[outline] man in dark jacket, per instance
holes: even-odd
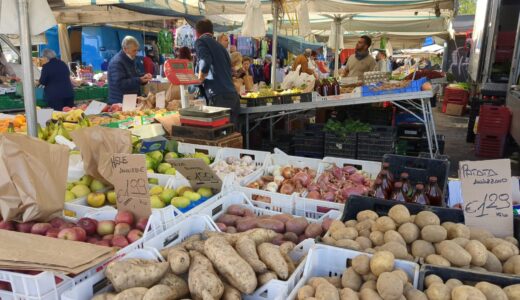
[[[128,94],[140,94],[141,86],[149,82],[152,78],[152,74],[147,74],[140,76],[137,71],[135,61],[139,47],[139,42],[134,37],[126,36],[122,42],[122,50],[112,58],[109,64],[108,71],[109,96],[108,101],[110,104],[117,103],[122,103],[123,95]]]
[[[73,89],[70,77],[70,72],[68,66],[62,61],[57,59],[54,51],[50,49],[44,49],[42,53],[44,58],[46,58],[48,62],[43,65],[41,75],[39,81],[40,84],[45,86],[44,91],[44,102],[50,107],[55,110],[60,111],[66,106],[70,107],[74,106],[74,96]]]
[[[203,82],[203,86],[207,97],[209,101],[209,105],[221,107],[226,107],[231,109],[231,120],[237,127],[240,109],[240,98],[236,91],[232,81],[231,62],[230,57],[226,49],[218,42],[213,37],[213,25],[211,21],[207,20],[202,20],[196,23],[197,40],[195,42],[195,48],[198,62],[197,67],[198,78]]]

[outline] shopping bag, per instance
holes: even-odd
[[[300,73],[301,65],[298,65],[294,71],[290,71],[285,77],[281,85],[281,88],[285,90],[285,89],[289,89],[293,87],[295,82],[298,78]]]
[[[165,102],[168,103],[169,101],[176,100],[180,100],[181,98],[180,87],[177,85],[170,84],[170,85],[165,95]]]

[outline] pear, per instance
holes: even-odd
[[[186,191],[193,191],[191,187],[185,186],[181,186],[179,187],[178,187],[176,191],[179,196],[183,196]]]
[[[163,187],[158,185],[154,185],[149,191],[149,194],[150,196],[155,195],[160,195],[162,193],[163,189]]]
[[[200,195],[197,193],[191,191],[187,191],[182,195],[188,199],[193,202],[197,201],[201,199],[201,195]]]
[[[90,185],[90,189],[95,192],[97,192],[105,188],[105,185],[100,181],[96,179],[93,179]]]
[[[159,184],[159,180],[156,178],[148,178],[148,183],[150,184],[157,185]]]
[[[179,158],[179,155],[175,152],[169,152],[165,154],[164,159],[166,161],[168,161],[170,159],[175,159]]]
[[[202,187],[197,190],[197,193],[203,197],[209,198],[209,197],[213,196],[212,190],[210,188],[204,187]]]
[[[93,180],[93,178],[89,175],[85,175],[81,177],[78,184],[83,184],[87,186],[90,186]]]
[[[165,207],[165,203],[161,201],[161,199],[156,195],[152,195],[150,198],[150,203],[152,208],[161,208]]]
[[[167,169],[164,174],[167,175],[175,175],[176,173],[176,169],[172,167],[172,168]]]
[[[172,169],[172,165],[169,163],[160,163],[157,168],[157,171],[162,174],[165,174],[166,170],[170,169],[171,167]]]
[[[79,184],[75,186],[70,190],[75,196],[75,198],[78,198],[86,196],[91,192],[88,186],[81,184]]]
[[[117,197],[115,191],[111,190],[112,191],[108,191],[106,195],[106,198],[110,204],[115,205],[117,200]]]
[[[173,197],[174,197],[177,195],[174,189],[165,188],[158,197],[166,204],[170,204],[171,201]]]
[[[68,190],[65,193],[65,202],[70,202],[75,199],[76,199],[76,197],[74,193]]]
[[[171,204],[176,207],[179,208],[183,208],[187,207],[190,203],[190,201],[188,198],[184,197],[175,197],[171,200]]]

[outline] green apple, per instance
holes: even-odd
[[[91,181],[90,187],[91,191],[96,192],[97,192],[105,188],[105,185],[100,181],[96,179],[95,179]]]
[[[162,193],[163,189],[163,187],[158,185],[154,185],[149,191],[149,195],[151,196],[154,195],[158,195]]]
[[[175,159],[179,158],[179,155],[175,152],[169,152],[165,154],[164,159],[166,161],[170,159]]]
[[[191,187],[185,186],[181,186],[179,187],[178,187],[176,191],[179,196],[183,196],[186,191],[193,191]]]
[[[209,198],[209,197],[213,196],[212,190],[210,188],[204,187],[202,187],[198,189],[197,192],[199,194],[203,197]]]
[[[150,203],[152,208],[161,208],[165,207],[165,203],[161,201],[161,199],[156,195],[152,195],[150,198]]]
[[[112,190],[107,192],[107,199],[110,204],[115,205],[117,200],[117,197],[115,191]]]
[[[88,195],[91,191],[88,186],[87,186],[83,184],[79,184],[75,186],[70,190],[75,196],[75,198],[78,198],[83,197]]]
[[[152,169],[147,169],[147,173],[153,174],[156,172]]]
[[[171,167],[172,169],[172,165],[169,163],[160,163],[158,167],[157,166],[157,171],[162,174],[165,174],[166,170],[170,169]]]
[[[156,178],[148,178],[148,183],[151,184],[157,185],[159,184],[159,180]]]
[[[140,139],[139,138],[139,137],[133,135],[131,136],[132,144],[134,145],[138,143]]]
[[[150,156],[145,156],[146,168],[149,169],[155,169],[156,163],[153,158],[149,157]]]
[[[70,190],[75,186],[74,183],[67,183],[66,190]]]
[[[163,161],[163,155],[161,151],[157,150],[155,151],[154,151],[147,153],[148,156],[152,158],[155,162],[159,163]]]
[[[92,184],[93,179],[92,177],[88,175],[85,175],[78,181],[82,184],[87,185],[85,186],[90,186],[91,182]]]
[[[200,200],[201,197],[202,196],[197,193],[191,191],[187,191],[182,195],[187,198],[191,201],[196,201]]]
[[[76,198],[75,194],[68,190],[66,190],[65,195],[65,202],[69,202],[75,199],[76,199]]]
[[[167,169],[164,174],[167,175],[175,175],[176,173],[176,169],[172,167],[172,168]]]
[[[177,195],[174,189],[165,188],[158,197],[166,204],[170,204],[171,201],[173,197],[174,197]]]
[[[187,207],[190,203],[190,201],[188,198],[184,197],[175,197],[171,200],[171,204],[176,207],[179,208],[183,208]]]

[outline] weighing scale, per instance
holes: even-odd
[[[164,70],[165,74],[168,79],[172,84],[179,85],[180,89],[181,99],[181,107],[184,108],[190,107],[188,101],[186,97],[185,88],[186,85],[196,85],[201,84],[201,81],[195,76],[193,68],[193,64],[191,61],[184,59],[168,59],[164,64]]]

